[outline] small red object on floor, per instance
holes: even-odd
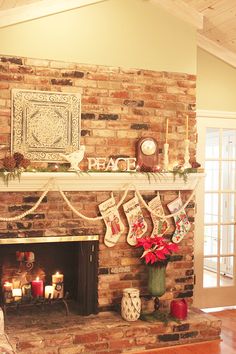
[[[185,299],[180,299],[182,300],[172,300],[170,306],[170,312],[171,316],[175,317],[176,318],[181,320],[185,320],[187,317],[187,303]]]

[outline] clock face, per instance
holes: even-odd
[[[144,155],[153,155],[156,151],[157,147],[154,141],[150,139],[148,139],[144,141],[141,145],[141,150]]]

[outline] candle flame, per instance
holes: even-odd
[[[39,277],[37,275],[36,280],[37,281],[39,281]]]

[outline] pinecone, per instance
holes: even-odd
[[[15,152],[13,156],[15,160],[16,164],[17,169],[19,166],[20,168],[21,163],[24,158],[24,155],[18,152]]]
[[[23,159],[20,163],[19,167],[21,167],[25,169],[30,165],[31,161],[29,159],[23,158]]]
[[[5,156],[3,159],[3,168],[4,168],[8,171],[13,171],[16,166],[16,162],[13,156]]]

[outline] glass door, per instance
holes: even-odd
[[[196,282],[194,302],[197,307],[212,307],[236,305],[235,263],[236,247],[235,248],[236,192],[236,119],[230,119],[208,118],[198,118],[198,133],[199,139],[198,160],[204,165],[206,177],[199,188],[197,195],[197,207],[198,211],[197,216],[195,236],[196,251],[195,254],[195,266]]]

